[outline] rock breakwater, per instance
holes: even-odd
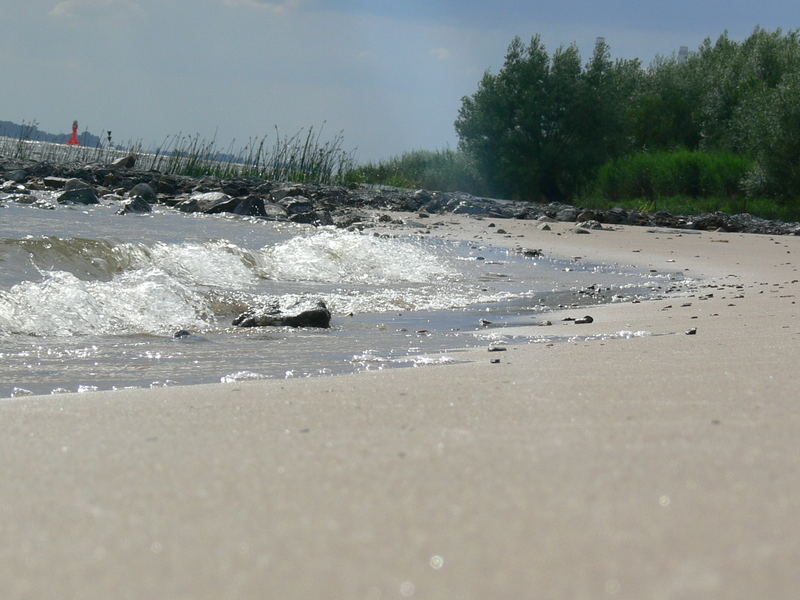
[[[213,176],[192,177],[137,170],[133,158],[113,164],[63,165],[0,158],[0,206],[5,202],[20,202],[45,208],[52,207],[30,195],[32,191],[42,190],[59,191],[58,203],[92,202],[96,199],[121,202],[120,214],[147,212],[149,206],[155,204],[170,206],[184,212],[229,213],[272,220],[360,229],[371,221],[365,210],[381,210],[416,213],[421,217],[436,214],[465,214],[496,219],[533,219],[580,223],[591,222],[606,225],[627,225],[782,235],[800,235],[800,224],[763,219],[746,213],[733,215],[719,212],[696,215],[679,215],[661,211],[651,213],[615,208],[607,210],[588,209],[561,203],[535,203],[479,197],[460,192],[417,191],[379,186],[350,187],[270,181],[252,178],[221,179]]]

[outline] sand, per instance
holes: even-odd
[[[551,316],[554,326],[521,328],[519,335],[588,336],[640,330],[652,335],[531,344],[522,338],[502,353],[480,349],[457,355],[464,363],[333,377],[10,399],[0,401],[0,527],[0,598],[211,598],[422,598],[426,599],[619,598],[631,599],[796,598],[800,587],[800,416],[796,368],[800,330],[798,315],[800,238],[621,227],[580,236],[561,223],[541,232],[533,222],[491,221],[449,216],[424,222],[443,222],[432,234],[540,249],[546,252],[684,273],[702,279],[696,290],[660,300],[579,309]],[[579,326],[560,318],[593,315],[594,323]]]

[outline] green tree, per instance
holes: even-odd
[[[574,45],[558,48],[550,58],[539,36],[535,36],[527,47],[516,37],[508,48],[503,67],[498,74],[485,73],[475,94],[464,98],[455,125],[462,149],[474,156],[485,181],[494,193],[516,198],[536,200],[570,200],[608,158],[625,149],[630,142],[627,108],[641,74],[638,61],[611,61],[608,47],[602,42],[598,43],[589,64],[582,68],[580,53]]]

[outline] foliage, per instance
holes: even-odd
[[[678,150],[711,152],[710,162],[717,161],[719,152],[740,155],[739,164],[749,163],[749,170],[736,189],[755,197],[771,197],[784,202],[800,200],[800,33],[756,29],[744,41],[734,41],[725,32],[714,42],[708,39],[686,58],[660,57],[644,70],[637,61],[611,61],[606,43],[599,42],[590,61],[582,68],[576,47],[560,48],[550,57],[537,36],[525,47],[517,37],[510,45],[503,66],[497,74],[485,73],[473,95],[463,98],[456,125],[461,148],[472,155],[492,193],[528,199],[569,199],[599,187],[614,197],[630,197],[630,190],[613,188],[611,166],[603,167],[602,181],[594,181],[602,165],[615,158],[645,153],[632,161],[653,161],[647,153],[658,151],[678,152],[668,161],[650,165],[652,169],[679,169],[674,173],[658,172],[659,180],[692,180],[686,169],[712,168],[697,156],[689,159]],[[700,181],[680,193],[692,196],[717,193]],[[644,198],[661,192],[643,189]],[[734,192],[731,187],[719,197],[730,197]],[[733,164],[730,155],[724,162]]]
[[[537,35],[526,47],[518,37],[509,46],[504,65],[498,74],[485,73],[475,94],[464,97],[455,126],[460,139],[460,147],[475,157],[478,167],[492,191],[501,195],[529,199],[569,199],[587,182],[597,167],[627,147],[627,122],[626,107],[641,72],[637,61],[611,61],[608,47],[602,40],[596,45],[593,57],[584,68],[576,46],[560,47],[550,57]]]
[[[482,181],[472,158],[461,152],[446,149],[437,151],[418,150],[408,152],[388,160],[359,166],[348,174],[347,179],[351,182],[381,184],[407,188],[421,188],[429,190],[450,191],[462,191],[477,195],[486,194],[486,186]]]
[[[600,168],[597,175],[595,192],[613,201],[638,198],[654,199],[660,197],[685,196],[693,198],[712,197],[735,199],[742,194],[742,182],[752,167],[753,162],[743,156],[727,152],[709,152],[679,150],[635,153],[611,160]]]

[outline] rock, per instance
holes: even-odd
[[[197,212],[206,212],[217,204],[231,200],[231,197],[221,192],[202,192],[192,194],[189,199],[179,202],[176,206],[180,211],[192,213]]]
[[[295,223],[310,224],[317,226],[326,226],[333,225],[334,221],[330,213],[326,210],[317,210],[309,212],[303,212],[290,215],[289,220]]]
[[[315,207],[313,202],[306,197],[302,196],[293,196],[282,200],[279,203],[286,211],[289,216],[312,212]]]
[[[135,165],[136,161],[136,157],[133,153],[127,156],[116,160],[110,163],[111,168],[112,167],[128,169],[133,169]]]
[[[122,215],[131,213],[140,214],[150,213],[152,210],[151,206],[143,197],[136,195],[124,202],[121,209],[116,214]]]
[[[99,200],[97,195],[93,188],[79,179],[69,179],[64,186],[65,192],[58,196],[57,201],[60,204],[81,204],[83,205],[98,204]]]
[[[66,191],[72,191],[84,189],[91,189],[90,185],[81,179],[77,178],[69,178],[64,184],[63,189]]]
[[[277,202],[289,197],[303,196],[304,197],[308,195],[308,192],[306,187],[300,184],[293,184],[289,185],[285,185],[277,189],[270,191],[270,194],[272,201]]]
[[[235,318],[232,325],[242,327],[253,327],[276,326],[330,328],[331,314],[324,302],[319,301],[314,308],[302,311],[294,315],[290,315],[275,313],[261,313],[249,311],[241,314]]]
[[[602,224],[596,220],[591,220],[583,221],[576,224],[576,228],[581,228],[589,230],[602,230],[603,228]]]
[[[264,209],[266,218],[272,220],[285,220],[287,216],[286,212],[284,208],[278,204],[269,202],[264,202]]]
[[[601,212],[589,209],[584,209],[576,215],[576,221],[580,222],[585,221],[601,221],[604,215]]]
[[[595,320],[590,316],[587,315],[582,318],[576,319],[575,319],[574,323],[577,324],[588,324],[593,322]]]
[[[63,189],[68,179],[63,177],[48,176],[48,177],[43,178],[42,182],[46,188],[53,189]]]
[[[232,212],[235,214],[243,216],[251,216],[268,217],[267,213],[265,209],[265,204],[263,199],[257,196],[248,196],[240,200]]]
[[[691,328],[684,333],[687,335],[696,335],[697,331],[697,328]]]
[[[543,231],[551,231],[552,229],[548,223],[539,223],[541,224],[537,225],[537,229]]]
[[[564,222],[572,222],[576,221],[578,213],[577,209],[573,207],[569,207],[561,209],[557,212],[555,216],[556,220]]]
[[[18,169],[10,172],[7,174],[8,179],[15,183],[22,183],[26,181],[28,177],[28,173],[23,169]]]
[[[155,190],[147,183],[138,183],[130,189],[129,194],[132,197],[138,196],[148,203],[153,204],[157,202],[157,196]]]
[[[620,207],[615,207],[605,212],[603,219],[598,219],[605,223],[614,224],[621,224],[626,222],[628,218],[628,214],[626,210]]]

